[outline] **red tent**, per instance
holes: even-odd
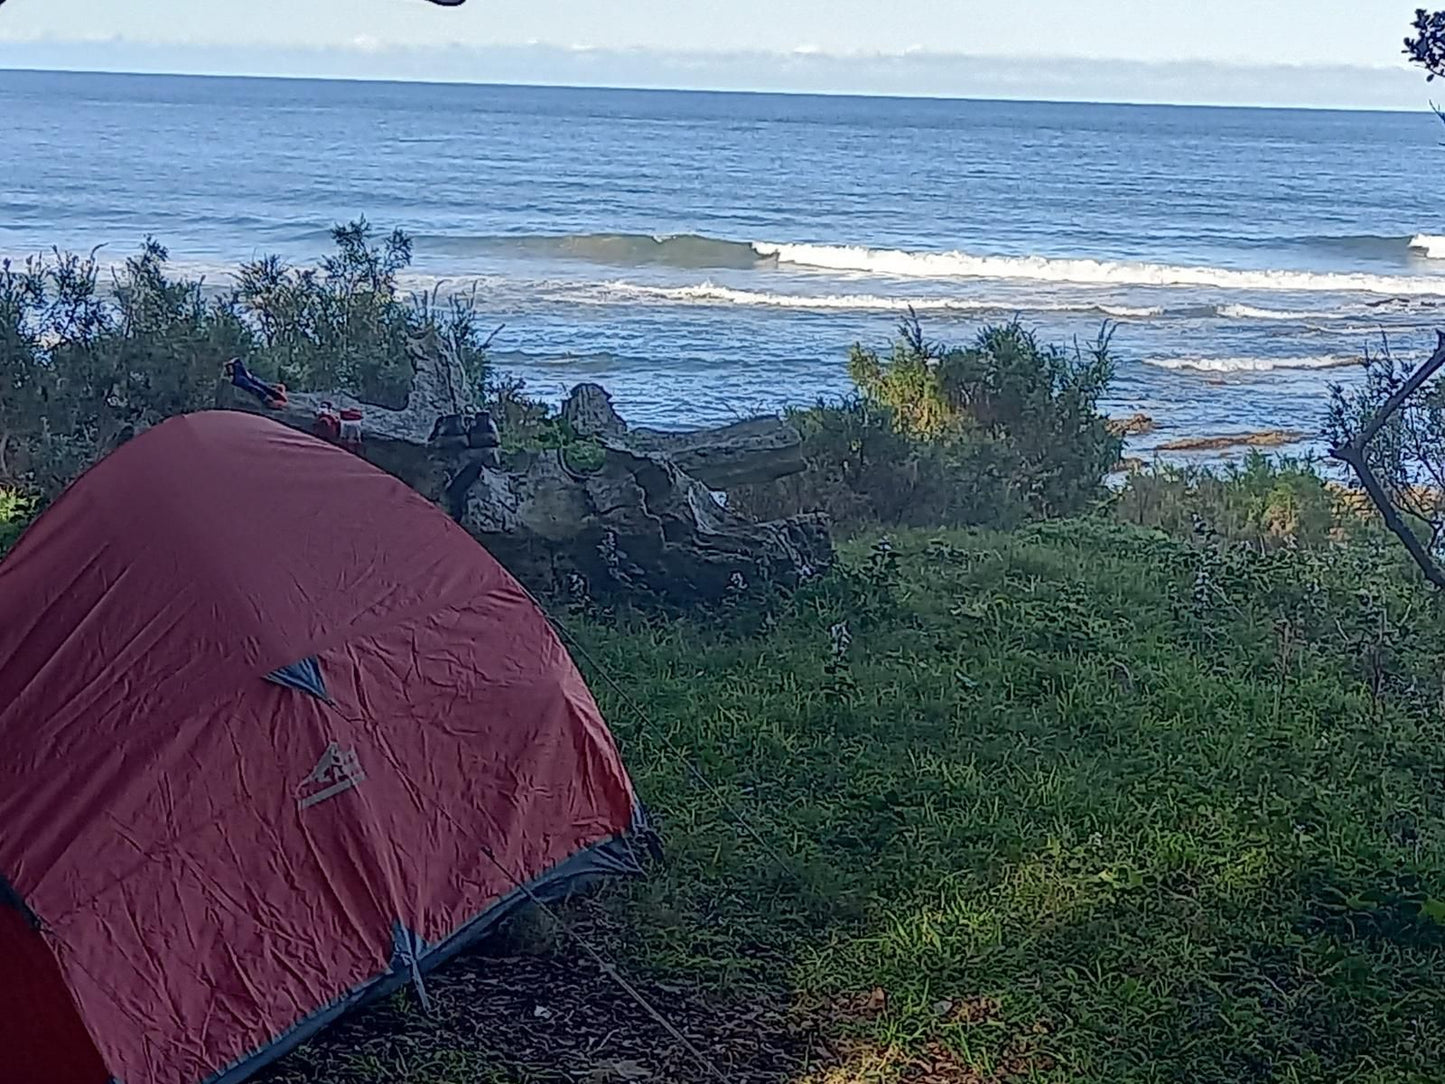
[[[582,679],[536,604],[484,550],[435,506],[361,458],[251,414],[210,412],[173,419],[131,441],[76,482],[30,529],[0,567],[0,1078],[25,1084],[229,1084],[244,1079],[362,1000],[414,982],[532,893],[552,899],[596,874],[636,872],[631,846],[643,823],[616,747]]]

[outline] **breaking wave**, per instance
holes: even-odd
[[[1268,358],[1260,357],[1164,358],[1151,358],[1145,359],[1148,364],[1164,369],[1185,370],[1214,373],[1263,372],[1286,369],[1298,369],[1302,370],[1346,367],[1360,363],[1359,356],[1337,355]]]
[[[1445,259],[1445,236],[1422,234],[1417,234],[1409,240],[1409,250],[1428,259]]]
[[[1030,302],[1026,303],[952,298],[907,298],[865,294],[807,295],[748,290],[706,283],[680,287],[664,287],[615,282],[607,284],[606,291],[618,299],[649,300],[687,304],[707,304],[763,307],[810,311],[839,310],[866,311],[905,311],[910,308],[923,312],[1004,313],[1017,311],[1090,313],[1123,319],[1159,316],[1166,310],[1158,307],[1136,307],[1110,304]]]
[[[1229,304],[1220,306],[1214,311],[1223,318],[1240,319],[1295,321],[1342,318],[1345,314],[1341,313],[1336,314],[1306,311],[1276,310],[1241,304]]]
[[[779,265],[901,278],[958,278],[1014,280],[1103,286],[1186,287],[1311,292],[1346,292],[1408,296],[1445,295],[1445,277],[1287,270],[1260,270],[1093,259],[982,255],[959,251],[932,252],[840,245],[737,241],[690,234],[666,235],[594,233],[590,234],[477,236],[425,235],[416,238],[417,251],[437,255],[516,255],[578,260],[620,266],[665,266],[696,269],[757,269]],[[1336,243],[1369,241],[1399,252],[1401,244],[1417,255],[1445,260],[1445,238],[1421,233],[1413,238],[1335,238]]]
[[[809,311],[842,310],[867,311],[900,311],[980,313],[1067,313],[1090,314],[1124,320],[1144,320],[1160,317],[1183,319],[1225,319],[1302,322],[1345,319],[1350,312],[1276,310],[1240,304],[1163,306],[1133,306],[1111,303],[1042,301],[1031,299],[998,300],[936,297],[899,297],[871,294],[844,294],[812,295],[750,290],[707,283],[676,287],[642,285],[618,281],[605,284],[605,295],[611,299],[683,304],[752,306]]]
[[[1042,257],[980,256],[957,251],[936,253],[826,245],[781,245],[755,244],[758,253],[776,258],[780,263],[836,271],[865,272],[895,277],[1012,279],[1085,285],[1174,287],[1181,286],[1277,291],[1366,293],[1413,296],[1445,295],[1445,277],[1272,270],[1256,271],[1209,267]]]

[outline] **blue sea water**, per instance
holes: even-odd
[[[326,250],[328,226],[360,215],[416,236],[412,287],[475,291],[481,310],[506,328],[497,341],[498,364],[550,397],[583,378],[607,384],[629,419],[664,426],[712,422],[845,391],[845,353],[854,341],[885,344],[905,307],[915,306],[931,338],[963,343],[985,322],[1017,316],[1051,341],[1091,340],[1109,320],[1120,365],[1108,408],[1150,413],[1161,425],[1136,451],[1179,436],[1271,428],[1317,429],[1330,382],[1357,379],[1357,358],[1384,343],[1406,358],[1427,349],[1445,314],[1445,133],[1431,113],[1393,114],[0,72],[0,254],[19,256],[55,245],[121,259],[150,233],[167,245],[176,264],[220,284],[235,262],[271,252],[306,261]]]

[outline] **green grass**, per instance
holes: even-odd
[[[901,536],[895,571],[842,577],[813,590],[767,634],[737,639],[699,623],[574,630],[588,654],[642,703],[646,727],[596,673],[592,678],[642,793],[664,824],[672,862],[622,904],[632,965],[712,985],[785,980],[805,1005],[886,993],[887,1011],[838,1014],[876,1049],[942,1046],[959,1074],[1063,1081],[1424,1081],[1445,1077],[1445,758],[1440,755],[1445,634],[1439,606],[1384,556],[1344,547],[1315,552],[1195,549],[1152,532],[1091,521],[996,535]],[[780,872],[669,751],[662,735],[681,748],[788,860]],[[829,628],[847,619],[853,638],[842,673],[835,665]]]

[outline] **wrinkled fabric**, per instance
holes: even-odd
[[[398,481],[325,442],[248,413],[210,412],[173,419],[133,439],[79,480],[32,526],[0,569],[0,872],[42,924],[38,931],[11,907],[0,922],[0,989],[30,991],[30,1013],[0,1012],[0,1047],[12,1050],[39,1015],[82,1064],[54,1084],[198,1084],[245,1059],[390,969],[398,926],[430,946],[446,940],[499,900],[586,848],[628,831],[636,801],[613,741],[584,682],[540,611],[514,580],[445,514]],[[269,674],[314,657],[331,701],[266,680]]]

